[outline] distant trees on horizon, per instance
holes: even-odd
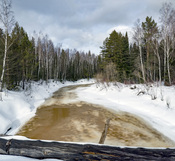
[[[158,81],[162,81],[171,86],[175,81],[175,11],[171,3],[164,3],[160,11],[160,16],[161,24],[159,27],[152,17],[146,17],[145,22],[136,21],[133,31],[134,31],[134,42],[129,44],[128,35],[127,31],[124,36],[121,33],[114,30],[104,41],[101,47],[101,54],[99,55],[92,54],[90,51],[86,52],[69,49],[63,49],[60,45],[56,47],[47,35],[34,33],[35,36],[30,39],[24,28],[20,26],[17,22],[15,24],[13,13],[11,10],[11,0],[1,0],[0,20],[2,21],[4,27],[0,31],[0,92],[4,86],[6,89],[15,89],[20,86],[25,90],[25,83],[32,81],[45,80],[47,83],[49,79],[61,81],[69,80],[73,81],[84,78],[92,78],[96,75],[103,77],[104,81],[117,81],[125,83],[144,83]]]
[[[86,78],[92,78],[97,70],[97,57],[89,51],[88,53],[81,51],[74,50],[68,49],[62,49],[61,45],[55,47],[53,43],[47,35],[35,34],[36,38],[32,37],[31,41],[25,31],[25,30],[16,23],[8,40],[13,40],[13,43],[8,52],[6,62],[5,75],[3,84],[9,89],[13,89],[18,86],[20,86],[25,90],[25,83],[34,80],[34,81],[43,80],[47,81],[51,79],[62,81],[70,80],[75,81],[79,79]],[[0,58],[4,57],[3,56],[3,52],[0,53]],[[0,37],[3,40],[3,31]],[[2,67],[0,64],[0,72],[2,72]],[[3,45],[0,49],[2,51],[4,50]]]
[[[54,46],[53,41],[49,39],[48,35],[39,34],[35,33],[35,37],[30,38],[24,28],[19,26],[17,22],[15,24],[13,12],[11,10],[11,0],[0,0],[0,19],[3,24],[4,28],[2,30],[0,27],[0,72],[1,76],[0,83],[0,90],[1,92],[3,87],[10,89],[15,89],[18,87],[22,87],[24,90],[26,82],[36,81],[41,80],[45,80],[47,83],[49,79],[57,80],[63,82],[67,80],[75,81],[79,79],[86,78],[92,78],[97,71],[97,56],[91,53],[91,51],[87,52],[68,49],[64,49],[60,46]]]

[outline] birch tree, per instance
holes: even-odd
[[[48,84],[49,76],[49,40],[48,35],[45,35],[44,39],[43,37],[44,45],[45,56],[45,60],[46,74],[46,81]]]
[[[153,51],[155,55],[157,58],[158,62],[159,76],[159,85],[161,85],[161,80],[162,82],[161,77],[162,77],[161,74],[161,59],[159,51],[160,43],[160,34],[158,33],[154,35],[153,38],[153,42],[152,40],[153,46]]]
[[[175,28],[174,30],[175,22],[175,12],[174,8],[173,8],[171,3],[164,3],[161,9],[160,10],[160,14],[161,26],[162,32],[161,30],[163,40],[164,50],[164,82],[165,80],[166,70],[168,74],[169,85],[173,84],[171,82],[170,63],[170,59],[172,54],[174,50],[174,44],[175,34],[174,36]]]
[[[0,92],[2,92],[4,76],[5,72],[6,63],[7,53],[9,49],[13,43],[14,42],[10,41],[9,36],[11,30],[13,25],[14,25],[14,20],[13,11],[11,10],[12,6],[11,4],[11,0],[0,0],[0,20],[3,25],[4,33],[3,40],[4,38],[4,49],[3,66],[2,71],[0,79]]]
[[[41,61],[42,49],[42,45],[40,35],[38,38],[37,44],[38,52],[37,50],[38,54],[38,77],[37,75],[38,81],[40,79],[40,75],[41,65]]]
[[[137,44],[139,48],[140,63],[141,68],[142,76],[144,83],[146,81],[145,78],[145,71],[143,61],[142,46],[143,33],[141,25],[139,18],[135,24],[134,31],[134,36],[133,37]]]

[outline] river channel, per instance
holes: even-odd
[[[173,142],[163,135],[154,129],[142,119],[140,117],[124,112],[116,112],[97,105],[79,101],[74,101],[77,97],[74,90],[80,87],[88,88],[89,85],[78,85],[74,86],[70,86],[64,87],[55,92],[52,97],[47,99],[43,105],[39,107],[37,111],[35,116],[24,125],[17,134],[33,139],[54,140],[60,141],[77,142],[85,142],[98,143],[104,128],[106,120],[109,118],[111,118],[110,124],[107,136],[105,142],[105,144],[121,146],[130,146],[153,147],[170,147],[175,146]]]

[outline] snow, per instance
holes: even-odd
[[[168,87],[164,86],[159,87],[157,84],[147,85],[133,84],[135,85],[126,85],[118,83],[113,85],[111,82],[109,86],[100,84],[94,84],[88,87],[82,87],[75,90],[77,94],[78,98],[76,98],[76,101],[84,101],[92,103],[101,105],[112,110],[128,112],[137,115],[141,117],[156,129],[175,142],[175,136],[174,138],[175,130],[175,86]],[[82,80],[74,82],[68,82],[63,83],[57,82],[50,80],[48,84],[39,82],[32,82],[30,90],[14,92],[16,91],[7,91],[2,93],[3,101],[0,101],[0,120],[1,124],[0,129],[0,134],[5,134],[8,129],[11,128],[8,133],[10,135],[14,135],[19,129],[23,125],[32,117],[34,116],[38,107],[57,90],[62,87],[70,85],[84,84],[88,84],[96,82],[93,80]],[[32,161],[37,159],[23,158],[25,157],[8,156],[0,155],[0,160],[5,161],[17,160],[26,161]],[[18,136],[17,140],[18,139],[26,139],[28,138]],[[144,91],[145,93],[140,93],[138,96],[139,91]],[[53,159],[47,159],[44,161],[50,161]]]
[[[156,85],[158,84],[148,85],[149,86],[136,84],[134,85],[126,85],[117,83],[117,85],[111,84],[107,87],[107,85],[99,85],[95,84],[90,87],[86,88],[80,88],[76,90],[79,100],[89,102],[95,104],[101,105],[112,110],[128,112],[139,116],[149,123],[154,128],[168,137],[175,142],[175,98],[175,86],[168,87],[164,86],[160,87]],[[145,91],[145,94],[137,95],[141,91]],[[151,99],[155,97],[157,99]],[[137,87],[134,89],[130,89],[132,88]],[[168,102],[169,108],[167,105]]]
[[[25,124],[28,120],[34,116],[38,107],[49,97],[57,90],[62,87],[70,85],[81,84],[85,84],[94,82],[93,80],[87,81],[89,80],[82,80],[74,82],[65,82],[64,84],[59,82],[55,82],[52,80],[50,80],[47,85],[46,82],[41,83],[41,81],[37,82],[32,82],[31,85],[31,89],[29,90],[16,92],[14,91],[7,91],[2,93],[2,95],[3,101],[0,101],[0,120],[1,124],[0,129],[0,134],[5,134],[9,128],[13,128],[8,132],[9,135],[13,135],[18,131],[21,126]]]
[[[0,160],[3,161],[38,161],[38,159],[34,159],[25,157],[14,156],[0,155]],[[44,161],[60,161],[57,159],[44,159]]]
[[[70,85],[83,84],[93,83],[95,81],[93,80],[88,80],[90,81],[83,79],[85,80],[81,80],[74,82],[69,82],[67,81],[63,83],[59,82],[55,82],[52,80],[50,80],[47,85],[46,82],[40,82],[42,81],[36,82],[32,82],[31,85],[30,83],[31,88],[30,90],[22,91],[14,92],[16,91],[6,91],[2,93],[0,93],[2,95],[3,101],[0,101],[0,124],[1,122],[0,130],[0,134],[5,134],[8,130],[10,127],[10,131],[6,134],[10,135],[14,135],[28,120],[34,116],[38,107],[49,97],[56,91],[60,88],[66,86]],[[3,161],[10,161],[14,160],[23,161],[33,161],[38,159],[31,159],[23,157],[9,156],[0,155],[0,160]],[[22,139],[26,140],[28,138],[22,137],[11,136],[14,138],[24,140]],[[47,159],[44,161],[55,161],[52,159]],[[25,84],[28,85],[29,87],[29,84]]]

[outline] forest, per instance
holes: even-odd
[[[11,36],[7,39],[12,42],[13,42],[7,53],[5,73],[4,80],[4,85],[9,89],[11,89],[20,86],[25,90],[25,83],[33,80],[36,81],[41,80],[45,80],[46,82],[50,79],[58,80],[63,82],[66,80],[73,80],[73,81],[84,78],[92,78],[96,71],[96,56],[90,52],[86,53],[80,51],[68,49],[65,50],[61,48],[61,45],[55,47],[53,43],[46,34],[44,37],[42,34],[35,36],[38,38],[32,38],[30,41],[28,34],[24,31],[23,27],[20,27],[17,22],[14,28],[12,31]],[[1,57],[3,56],[3,52],[1,52]],[[3,38],[3,34],[1,34],[1,38]],[[1,51],[3,51],[3,47],[2,45]],[[1,63],[2,65],[2,58]]]
[[[160,11],[160,21],[159,25],[152,17],[147,16],[144,22],[141,22],[139,18],[135,23],[133,29],[133,38],[132,43],[129,43],[128,34],[123,35],[119,33],[114,30],[104,41],[101,47],[101,63],[103,67],[104,74],[99,76],[108,81],[112,81],[116,80],[121,82],[132,83],[164,82],[166,86],[167,85],[172,85],[175,81],[175,19],[175,11],[171,3],[164,3]]]
[[[48,82],[49,79],[58,80],[62,82],[66,80],[73,80],[73,81],[84,78],[92,78],[97,70],[97,59],[95,55],[90,52],[86,53],[82,51],[73,50],[69,49],[63,49],[61,45],[54,46],[52,40],[50,40],[48,35],[34,33],[35,36],[30,39],[27,33],[23,27],[19,26],[18,22],[15,22],[13,13],[11,10],[11,1],[6,1],[2,0],[1,8],[0,19],[4,26],[4,28],[0,30],[0,41],[1,39],[0,47],[0,68],[1,78],[0,82],[1,86],[1,92],[3,88],[12,89],[16,89],[20,88],[25,89],[25,83],[33,81],[44,80]]]
[[[56,46],[54,44],[47,34],[37,33],[35,32],[31,38],[29,36],[25,29],[16,22],[14,18],[14,14],[12,11],[11,1],[2,0],[0,6],[0,22],[3,26],[0,30],[0,92],[4,89],[17,90],[20,88],[25,89],[25,83],[33,81],[44,80],[47,82],[51,79],[63,82],[67,80],[75,81],[84,78],[96,78],[102,81],[116,81],[124,83],[138,83],[159,82],[163,82],[167,85],[171,85],[175,83],[175,14],[175,10],[171,4],[172,3],[164,3],[160,11],[160,23],[158,23],[151,17],[147,16],[143,23],[139,19],[135,22],[133,30],[133,38],[131,42],[128,37],[128,33],[123,34],[114,30],[103,42],[101,49],[101,53],[98,55],[90,52],[78,51],[75,49],[63,49],[61,44]]]

